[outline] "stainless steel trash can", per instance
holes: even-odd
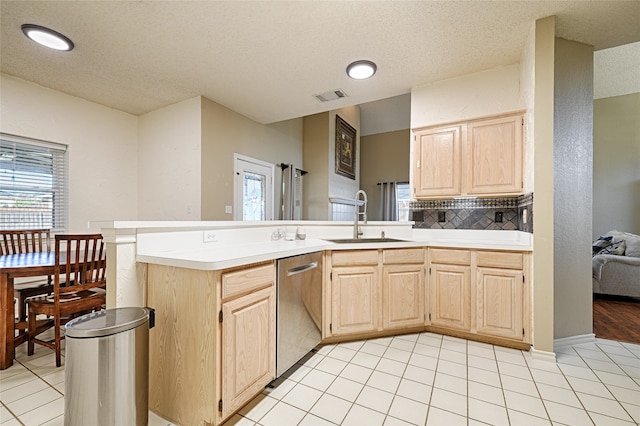
[[[148,425],[148,379],[149,329],[153,327],[154,311],[149,308],[116,308],[85,315],[68,322],[66,326],[65,369],[65,425]]]

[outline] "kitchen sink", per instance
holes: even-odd
[[[327,241],[340,244],[363,243],[376,243],[397,242],[407,242],[408,240],[399,239],[391,238],[356,238],[358,239],[350,238],[343,239],[325,239]]]

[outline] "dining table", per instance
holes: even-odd
[[[13,363],[16,346],[26,341],[27,337],[26,333],[15,336],[16,327],[14,305],[14,279],[24,277],[49,276],[54,274],[55,264],[55,252],[34,252],[16,254],[0,255],[0,312],[2,312],[2,322],[0,330],[0,371],[9,368]],[[18,325],[18,328],[26,328],[26,323]]]

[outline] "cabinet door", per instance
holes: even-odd
[[[467,162],[469,169],[467,173],[467,193],[471,195],[490,194],[521,194],[522,186],[523,115],[518,115],[472,122],[467,125],[468,155]]]
[[[333,335],[342,335],[362,332],[377,331],[379,327],[380,297],[377,265],[356,267],[332,268],[332,284],[331,288],[332,296],[331,330]]]
[[[431,293],[430,304],[431,302],[431,325],[444,327],[461,330],[470,331],[470,267],[466,266],[435,264],[431,264],[431,281],[430,281]]]
[[[523,271],[478,267],[477,272],[477,288],[476,309],[477,315],[476,319],[477,333],[494,336],[522,340],[524,335],[523,324]]]
[[[394,266],[384,266],[382,287],[383,295],[383,328],[388,329],[403,328],[424,325],[425,321],[425,312],[424,305],[425,301],[424,286],[424,269],[423,265],[392,265]]]
[[[223,319],[222,328],[222,418],[225,418],[256,395],[270,382],[275,378],[275,352],[276,332],[275,328],[276,304],[276,296],[275,285],[222,304]]]
[[[414,196],[419,197],[441,197],[461,195],[461,126],[424,130],[415,133],[414,154]]]

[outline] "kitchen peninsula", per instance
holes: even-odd
[[[150,409],[179,424],[220,424],[260,392],[275,377],[276,259],[322,251],[323,259],[322,316],[320,322],[323,342],[334,342],[426,330],[527,349],[531,342],[531,316],[530,312],[532,235],[517,231],[489,231],[413,229],[411,222],[370,222],[362,227],[362,242],[335,243],[327,240],[352,237],[352,222],[279,222],[112,222],[99,224],[108,245],[108,307],[133,306],[153,306],[156,310],[156,326],[150,334]],[[278,235],[295,232],[298,227],[304,227],[306,239],[291,241],[276,239]]]

